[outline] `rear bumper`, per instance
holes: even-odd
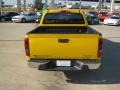
[[[72,62],[74,62],[72,66],[68,67],[60,67],[62,66],[58,67],[56,65],[56,61],[52,61],[42,60],[44,61],[38,60],[30,60],[32,61],[28,62],[28,65],[33,68],[38,68],[44,70],[48,70],[46,69],[50,70],[48,69],[57,70],[81,70],[87,68],[90,70],[94,70],[99,68],[101,64],[101,62],[96,60],[97,61],[83,61],[77,60]]]
[[[104,23],[104,25],[115,25],[115,26],[120,24],[116,23]]]
[[[98,69],[100,67],[101,63],[100,61],[85,61],[84,60],[83,65],[87,65],[89,69]]]

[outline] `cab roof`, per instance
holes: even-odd
[[[84,11],[79,9],[49,9],[47,13],[58,13],[62,11],[67,11],[71,13],[84,13]]]

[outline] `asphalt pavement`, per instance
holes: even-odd
[[[90,26],[103,34],[104,39],[103,52],[102,64],[99,70],[93,71],[84,72],[80,71],[49,71],[37,70],[36,68],[32,68],[28,67],[27,62],[25,57],[24,44],[24,39],[25,33],[38,26],[36,24],[28,23],[4,23],[0,23],[0,90],[119,90],[120,86],[120,26],[114,26],[94,25]]]

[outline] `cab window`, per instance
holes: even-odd
[[[84,18],[83,18],[82,14],[78,13],[49,13],[45,15],[43,22],[43,24],[85,24]]]

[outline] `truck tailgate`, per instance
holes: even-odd
[[[99,35],[97,34],[29,34],[29,38],[30,52],[30,58],[37,59],[84,59],[82,60],[87,59],[97,59],[98,47]]]

